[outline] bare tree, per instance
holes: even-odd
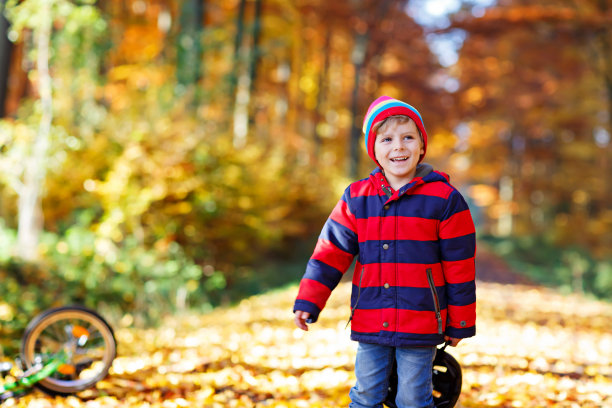
[[[41,200],[46,174],[48,153],[50,144],[53,100],[52,95],[52,81],[49,71],[50,42],[52,29],[52,0],[38,0],[35,5],[40,17],[29,29],[33,32],[36,52],[37,87],[40,105],[40,120],[32,143],[18,169],[13,169],[17,176],[12,178],[12,185],[18,196],[18,228],[16,254],[26,261],[36,260],[38,254],[37,247],[43,223]],[[23,2],[18,5],[13,5],[14,17],[22,17],[28,11],[27,6],[33,6],[27,2]]]

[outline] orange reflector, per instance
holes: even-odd
[[[85,328],[81,326],[75,325],[72,329],[72,333],[74,337],[79,338],[83,336],[89,337],[89,331]]]
[[[433,394],[434,399],[435,398],[440,398],[442,395],[442,393],[434,389],[432,394]]]
[[[58,367],[58,372],[64,375],[73,375],[76,371],[75,367],[73,365],[67,364],[63,364]]]

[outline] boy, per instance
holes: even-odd
[[[350,391],[351,408],[381,407],[387,393],[390,373],[395,359],[399,378],[396,404],[399,408],[416,407],[434,407],[432,395],[432,364],[438,344],[448,341],[454,346],[463,338],[475,335],[475,229],[467,204],[459,192],[449,184],[448,175],[433,170],[430,165],[421,164],[427,148],[427,135],[419,111],[405,103],[383,95],[371,104],[364,120],[365,143],[368,154],[378,166],[368,178],[352,183],[346,190],[324,226],[301,283],[294,307],[294,322],[300,329],[308,330],[307,323],[315,323],[330,294],[357,255],[351,302],[351,339],[359,342],[355,364],[356,384]]]

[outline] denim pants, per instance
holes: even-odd
[[[359,343],[356,357],[355,370],[357,381],[354,387],[350,391],[349,395],[351,399],[350,408],[382,408],[388,391],[389,379],[395,358],[398,364],[398,390],[396,400],[397,408],[434,408],[432,377],[433,362],[436,351],[435,347],[422,347],[400,348],[373,344]]]

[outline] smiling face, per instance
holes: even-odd
[[[424,154],[423,144],[416,124],[412,120],[404,121],[399,121],[395,120],[384,124],[378,129],[374,146],[374,151],[376,159],[384,171],[384,173],[392,188],[397,190],[409,182],[414,178],[416,171],[416,167],[419,162],[421,155]]]

